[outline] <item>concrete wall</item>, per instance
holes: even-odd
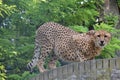
[[[112,59],[104,59],[92,60],[80,63],[74,63],[63,66],[49,71],[42,73],[41,73],[35,77],[30,80],[120,80],[120,58],[114,58]]]

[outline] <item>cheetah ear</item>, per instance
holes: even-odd
[[[95,34],[95,30],[91,30],[86,33],[88,35],[94,35]]]

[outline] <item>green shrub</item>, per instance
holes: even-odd
[[[27,71],[24,72],[24,73],[20,75],[18,74],[12,74],[8,76],[7,80],[30,80],[28,79],[32,78],[38,74],[32,73],[34,74],[31,74]]]
[[[6,79],[6,75],[5,68],[4,66],[0,64],[0,80],[5,80]]]

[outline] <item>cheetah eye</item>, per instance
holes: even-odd
[[[107,37],[107,35],[103,36],[106,37]]]
[[[100,35],[97,35],[97,37],[100,37]]]

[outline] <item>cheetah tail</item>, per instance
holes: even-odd
[[[32,73],[33,72],[33,68],[37,65],[38,59],[39,61],[40,49],[39,44],[37,40],[35,40],[35,44],[34,55],[32,59],[27,65],[27,69]]]

